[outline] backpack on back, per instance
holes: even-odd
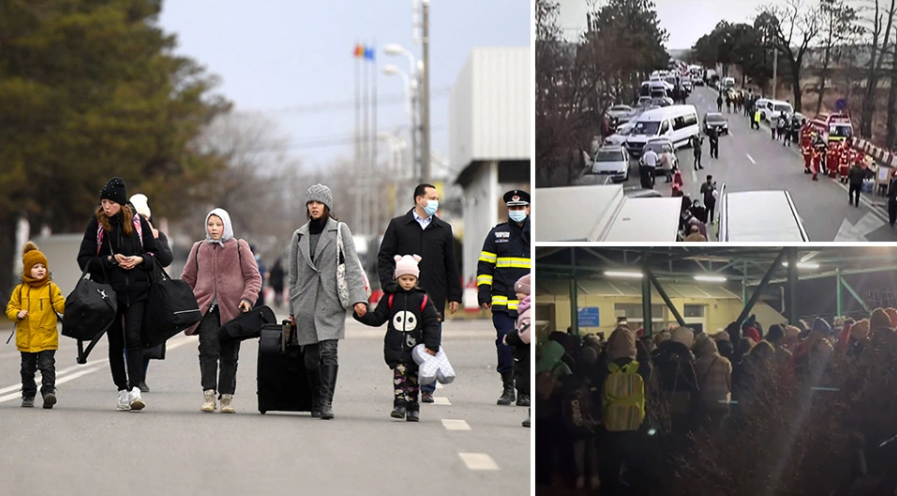
[[[611,432],[637,431],[645,418],[646,395],[644,379],[638,373],[639,363],[634,360],[622,367],[612,362],[608,366],[610,373],[605,380],[602,404],[602,416],[606,429]]]

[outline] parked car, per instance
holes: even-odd
[[[646,107],[651,104],[652,98],[649,96],[641,96],[636,103],[636,107]]]
[[[667,97],[658,97],[656,98],[652,98],[651,105],[654,105],[662,107],[674,105],[675,103],[671,98]]]
[[[615,134],[609,136],[604,139],[604,146],[624,146],[627,138],[632,131],[635,125],[635,121],[630,121],[619,126],[616,130]]]
[[[674,151],[675,149],[673,141],[668,137],[658,137],[650,139],[646,142],[642,151],[642,158],[645,152],[652,149],[661,159],[664,154],[669,154],[671,158],[673,170],[674,169],[678,168],[679,164],[678,158]],[[663,175],[663,170],[659,162],[654,172],[657,175]]]
[[[625,148],[621,146],[612,146],[599,149],[595,156],[591,169],[587,173],[599,175],[608,175],[612,176],[614,182],[624,182],[628,180],[629,176],[629,155]]]
[[[694,79],[694,85],[697,86],[705,86],[705,81],[701,78],[699,77]]]
[[[627,105],[614,105],[608,109],[607,114],[611,119],[618,119],[631,113],[633,109]]]
[[[770,121],[774,118],[777,118],[783,111],[788,119],[794,112],[793,107],[788,102],[773,100],[766,100],[765,108],[763,107],[759,107],[761,114],[761,119],[764,120]]]
[[[708,135],[711,128],[715,128],[718,134],[728,134],[728,123],[726,118],[720,113],[715,112],[705,113],[703,120],[703,132]]]

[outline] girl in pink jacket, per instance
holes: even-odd
[[[252,308],[258,296],[261,285],[261,277],[256,261],[246,241],[235,239],[229,213],[217,207],[206,216],[206,239],[193,244],[181,277],[193,288],[196,299],[204,316],[201,322],[185,331],[187,335],[199,334],[199,349],[202,387],[204,391],[204,401],[200,411],[213,413],[216,409],[216,391],[220,396],[222,413],[235,413],[232,402],[235,389],[237,365],[240,346],[240,341],[220,343],[218,337],[218,328]]]

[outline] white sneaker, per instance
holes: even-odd
[[[204,401],[200,411],[207,412],[214,412],[216,409],[216,390],[210,389],[204,391]]]
[[[137,411],[141,410],[146,406],[141,396],[141,392],[139,387],[134,386],[129,394],[130,410]]]
[[[122,411],[128,411],[131,409],[130,405],[129,396],[129,392],[126,390],[119,390],[118,393],[118,397],[117,410]]]
[[[223,394],[221,400],[221,413],[235,413],[235,409],[232,405],[233,395],[227,394]]]

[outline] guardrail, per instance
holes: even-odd
[[[852,148],[862,151],[873,158],[881,165],[888,167],[897,167],[897,152],[886,150],[873,144],[867,140],[854,137],[849,138],[849,142]]]

